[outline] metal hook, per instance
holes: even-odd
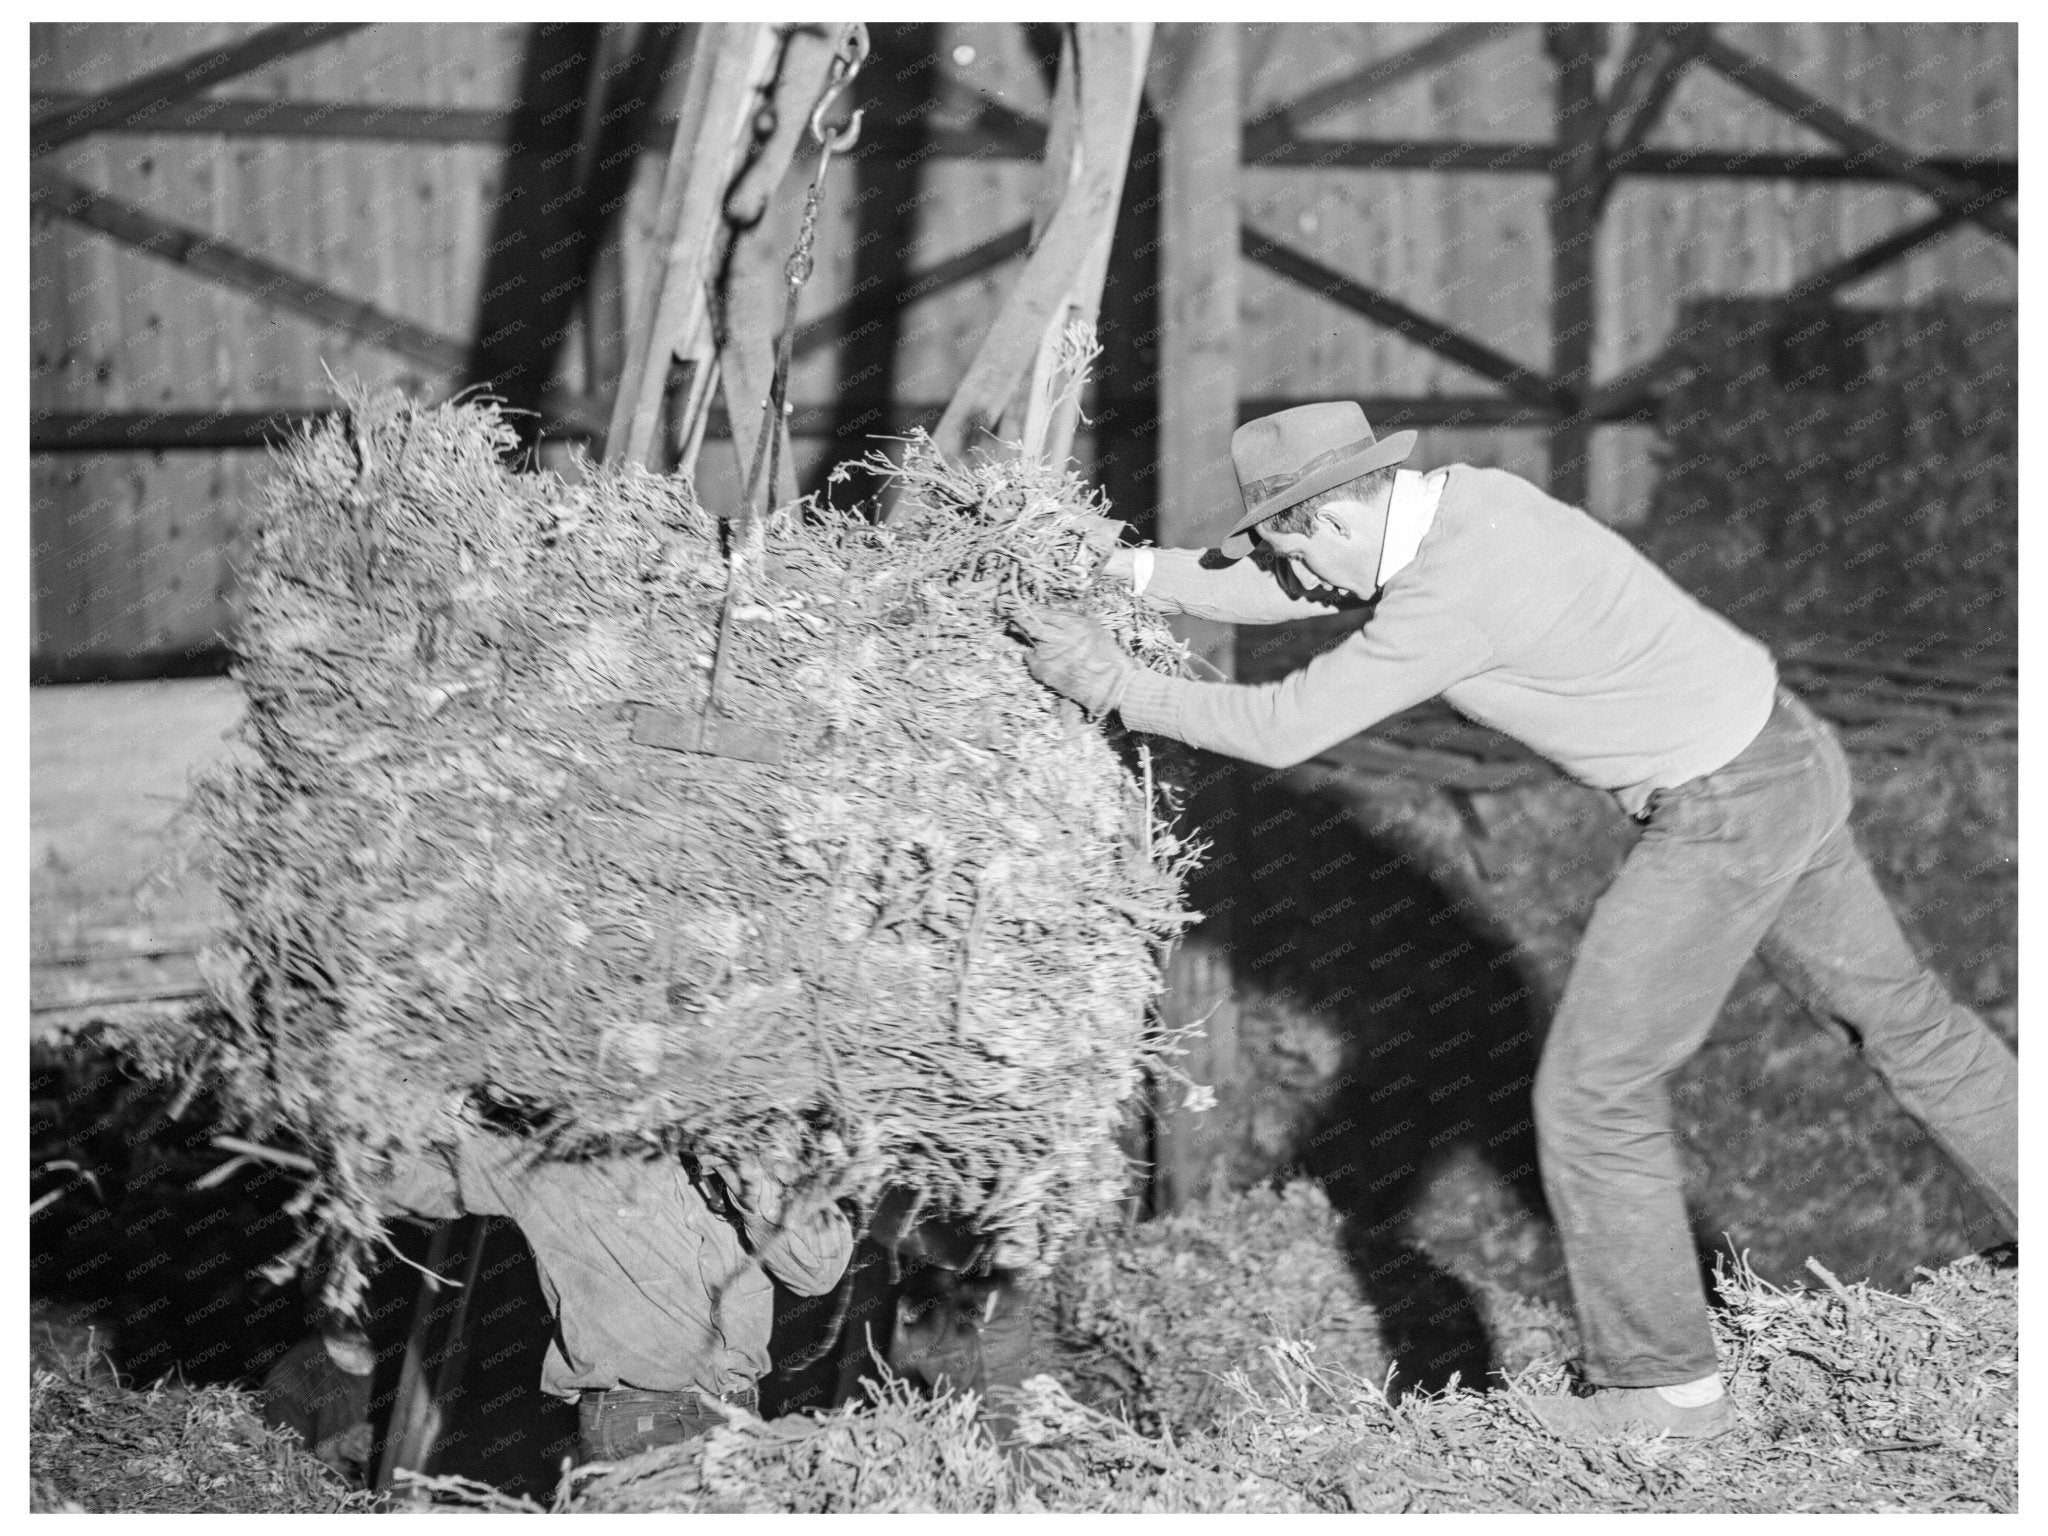
[[[851,84],[860,71],[869,53],[869,41],[865,24],[850,23],[848,32],[834,60],[834,78],[827,84],[810,116],[809,130],[813,138],[830,154],[842,154],[854,147],[859,138],[864,109],[855,109],[841,128],[828,135],[824,125],[824,117],[831,105]]]

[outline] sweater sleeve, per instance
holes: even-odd
[[[1141,602],[1162,611],[1239,624],[1275,624],[1328,615],[1355,604],[1332,595],[1330,601],[1294,596],[1273,571],[1251,557],[1225,561],[1212,550],[1154,549],[1152,574],[1139,595]]]
[[[1391,590],[1372,620],[1334,649],[1274,684],[1244,685],[1195,682],[1144,670],[1132,682],[1119,709],[1126,726],[1270,767],[1293,766],[1484,669],[1492,648],[1480,630],[1454,611],[1417,592],[1399,601]]]

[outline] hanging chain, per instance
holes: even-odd
[[[825,111],[853,81],[868,56],[869,42],[864,24],[850,23],[832,63],[827,82],[809,118],[809,132],[821,147],[818,163],[808,194],[799,237],[785,266],[786,300],[780,341],[761,431],[742,493],[740,526],[732,530],[725,597],[721,609],[708,688],[711,709],[722,711],[732,649],[730,642],[736,611],[750,562],[760,553],[778,474],[785,401],[799,295],[813,268],[813,251],[824,177],[832,155],[850,150],[858,140],[862,113],[856,109],[842,128],[828,133],[822,124]]]
[[[850,151],[858,141],[863,111],[857,108],[838,130],[826,130],[823,117],[835,99],[851,85],[869,54],[868,36],[864,24],[850,23],[833,60],[828,81],[810,115],[809,133],[819,146],[819,161],[808,191],[799,235],[784,268],[786,290],[783,321],[769,396],[764,403],[763,425],[748,478],[744,503],[757,527],[773,501],[779,466],[783,421],[787,413],[786,396],[800,292],[814,270],[813,252],[825,178],[832,156]],[[759,517],[753,513],[757,488],[761,497]],[[767,472],[765,483],[760,478],[765,457]]]

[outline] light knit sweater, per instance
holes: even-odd
[[[1267,766],[1296,764],[1409,706],[1440,695],[1463,715],[1510,735],[1588,785],[1612,791],[1631,814],[1641,813],[1651,793],[1724,766],[1755,738],[1773,709],[1777,670],[1766,648],[1684,592],[1619,534],[1504,470],[1453,465],[1435,519],[1412,560],[1389,579],[1368,622],[1334,649],[1278,682],[1261,685],[1202,683],[1141,670],[1119,706],[1126,725]],[[1142,599],[1157,608],[1234,623],[1271,624],[1331,613],[1337,604],[1294,597],[1251,558],[1205,568],[1203,551],[1159,550]]]

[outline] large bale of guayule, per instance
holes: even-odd
[[[594,469],[578,483],[503,467],[514,434],[488,404],[415,408],[396,396],[362,400],[281,455],[255,539],[239,668],[256,762],[203,783],[195,801],[232,923],[213,959],[215,1060],[230,1103],[310,1144],[322,1169],[308,1207],[344,1256],[379,1229],[370,1176],[388,1151],[446,1143],[461,1116],[514,1123],[549,1157],[650,1148],[723,1158],[768,1154],[861,1198],[898,1181],[1003,1236],[1011,1256],[1042,1265],[1123,1186],[1115,1126],[1155,1044],[1144,1022],[1164,940],[1181,928],[1184,849],[1160,823],[1146,754],[1030,680],[1004,618],[1019,599],[1076,605],[1101,617],[1137,654],[1173,667],[1181,648],[1117,583],[1097,582],[1075,520],[1102,508],[1071,476],[1023,462],[953,468],[914,442],[887,524],[804,504],[774,514],[738,592],[719,700],[727,717],[783,734],[784,760],[765,762],[638,744],[635,723],[705,711],[728,568],[719,521],[678,477]]]

